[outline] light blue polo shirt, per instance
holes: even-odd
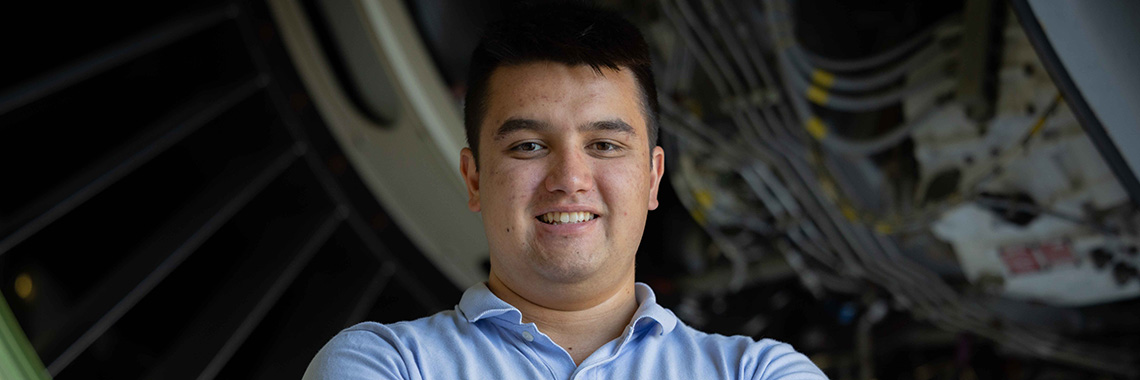
[[[385,325],[372,322],[361,323],[341,331],[322,348],[309,365],[303,379],[405,379],[424,380],[447,379],[820,379],[827,378],[814,364],[787,344],[768,339],[757,342],[748,337],[707,334],[685,325],[672,312],[656,303],[654,293],[646,284],[636,283],[636,296],[639,307],[623,334],[599,348],[579,365],[575,365],[570,355],[531,323],[523,323],[520,311],[497,297],[482,283],[466,290],[457,308],[416,320]]]

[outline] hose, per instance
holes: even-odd
[[[857,76],[838,74],[812,66],[806,60],[801,49],[793,47],[789,49],[790,58],[800,73],[810,78],[812,84],[826,90],[834,90],[848,92],[865,92],[883,88],[898,82],[907,74],[924,65],[944,65],[957,56],[957,51],[948,51],[935,45],[923,49],[898,64],[886,69],[871,73]]]

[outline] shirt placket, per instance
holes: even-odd
[[[574,370],[573,361],[565,351],[555,344],[550,338],[538,331],[536,326],[531,324],[517,325],[509,329],[514,336],[512,340],[520,349],[527,353],[536,361],[548,369],[552,379],[560,380],[568,378]]]
[[[616,349],[607,357],[596,362],[590,363],[586,366],[572,373],[570,380],[582,380],[605,379],[601,374],[600,368],[618,359],[627,346],[633,343],[636,330],[632,324],[625,329]]]

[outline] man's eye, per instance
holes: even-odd
[[[600,151],[607,151],[605,152],[615,151],[619,149],[618,145],[608,142],[596,142],[593,144],[593,148]]]
[[[541,149],[541,147],[539,144],[532,142],[524,142],[514,147],[513,150],[527,152],[532,152]]]

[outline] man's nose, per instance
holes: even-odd
[[[588,162],[589,158],[584,153],[569,151],[556,153],[545,181],[545,185],[548,191],[555,192],[561,191],[571,195],[579,192],[587,192],[593,188],[593,178],[591,168]]]

